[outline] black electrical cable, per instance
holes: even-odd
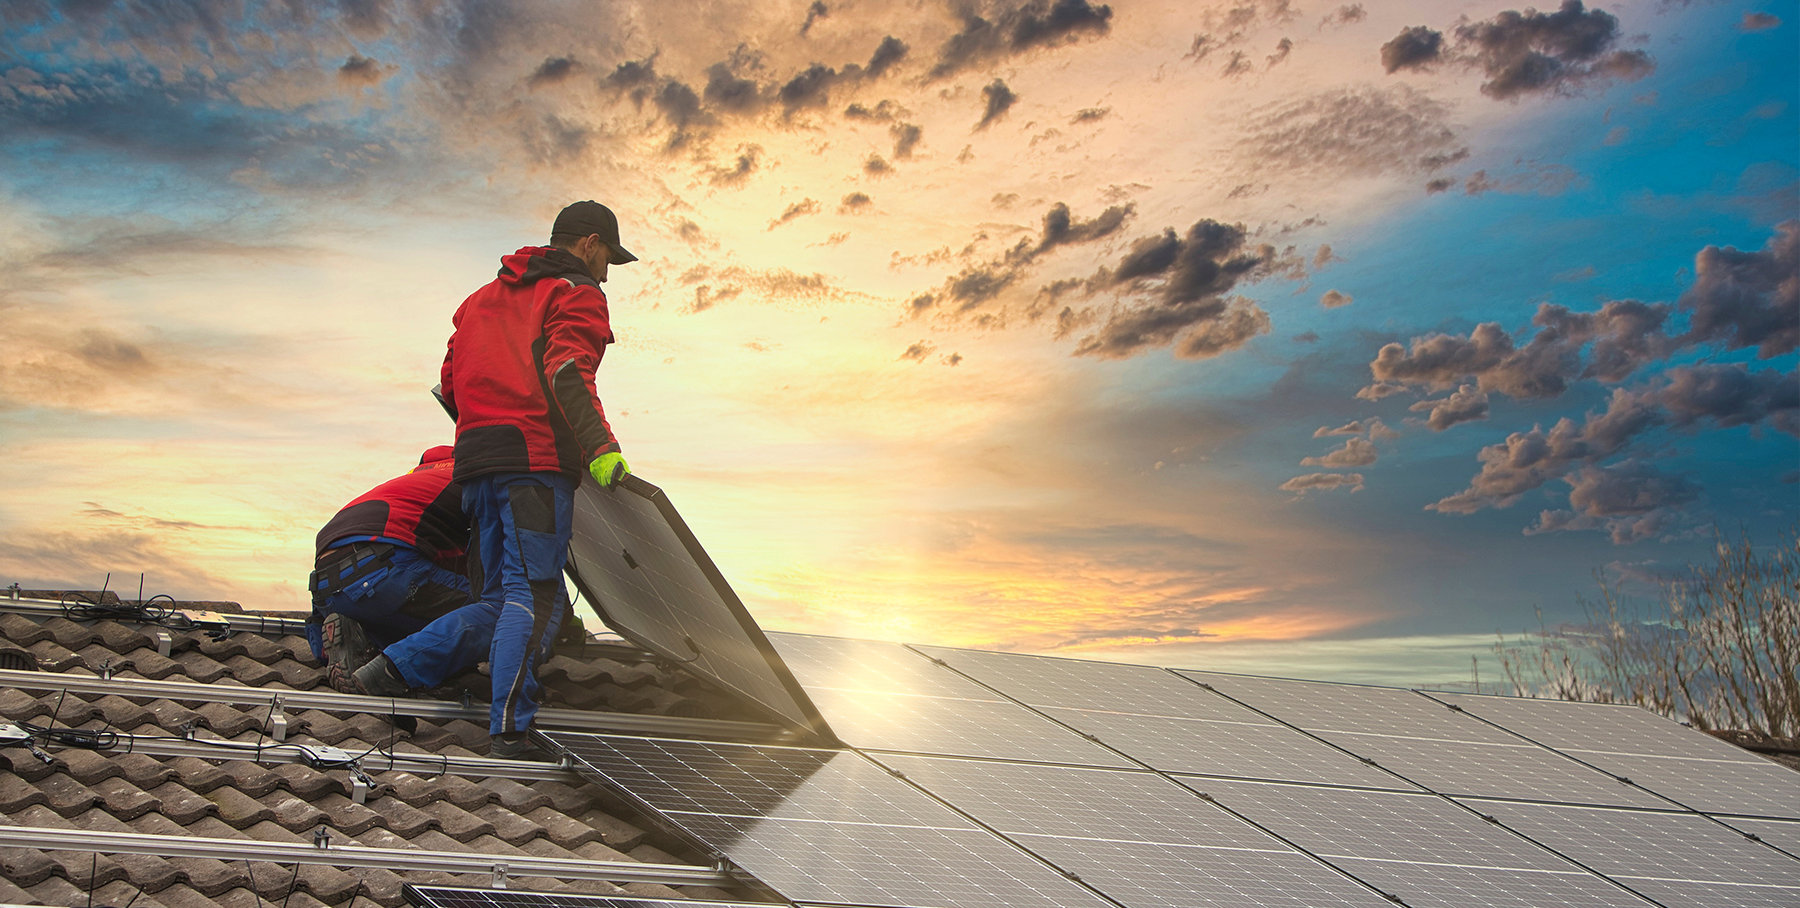
[[[119,733],[110,729],[89,729],[59,728],[38,725],[28,721],[20,721],[15,723],[34,737],[66,747],[99,750],[110,749],[118,743]]]
[[[78,594],[65,594],[61,600],[64,616],[72,620],[120,620],[161,625],[168,621],[173,613],[174,599],[166,594],[159,594],[148,599],[135,602],[122,601],[114,603],[93,600]],[[167,605],[159,604],[159,600],[166,600]]]

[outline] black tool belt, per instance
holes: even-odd
[[[342,591],[367,576],[392,564],[393,544],[364,541],[330,550],[320,557],[316,570],[309,576],[309,587],[314,605],[318,606],[326,599]]]

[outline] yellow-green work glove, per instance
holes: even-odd
[[[624,474],[632,472],[622,455],[614,451],[600,455],[589,464],[589,471],[602,488],[610,489]]]

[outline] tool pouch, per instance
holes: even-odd
[[[371,542],[359,542],[329,554],[310,575],[309,587],[315,608],[321,606],[328,598],[349,588],[373,574],[392,566],[393,544]]]

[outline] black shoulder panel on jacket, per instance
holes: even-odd
[[[497,472],[527,472],[532,470],[528,445],[523,430],[516,426],[502,424],[469,428],[458,433],[454,451],[455,464],[453,477],[456,482],[463,482],[472,477]]]
[[[321,529],[316,538],[315,556],[329,548],[337,540],[350,536],[379,536],[385,533],[389,516],[390,503],[377,499],[371,499],[345,508],[339,512]]]

